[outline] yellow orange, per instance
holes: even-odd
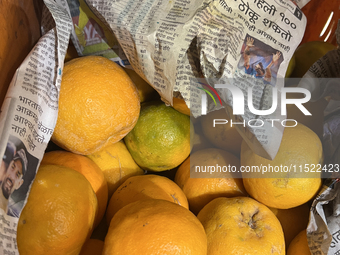
[[[57,122],[51,139],[59,146],[74,153],[86,155],[95,152],[108,145],[119,141],[133,128],[136,123],[139,116],[140,106],[140,102],[137,89],[129,77],[124,70],[112,61],[100,56],[87,56],[74,59],[66,63],[64,67],[60,91]]]
[[[72,169],[84,175],[91,185],[93,189],[96,194],[98,202],[98,210],[95,221],[94,226],[96,227],[99,223],[103,217],[105,213],[108,200],[108,189],[106,180],[103,173],[99,167],[91,160],[85,156],[80,155],[65,151],[52,151],[45,153],[40,165],[57,165],[67,167]]]
[[[197,217],[201,222],[205,229],[208,241],[208,254],[213,255],[217,254],[242,255],[258,254],[265,255],[285,255],[285,245],[283,233],[280,223],[273,213],[267,207],[253,199],[248,197],[243,197],[227,198],[221,197],[213,200],[204,207],[199,213]]]
[[[136,254],[143,255],[170,254],[175,255],[184,254],[207,255],[207,238],[201,223],[198,220],[189,210],[175,203],[159,199],[146,199],[137,201],[127,205],[117,212],[111,221],[108,233],[104,242],[104,246],[103,255],[134,255]]]
[[[295,127],[285,128],[280,146],[277,154],[274,160],[269,160],[255,154],[245,142],[243,142],[241,152],[241,165],[244,167],[255,167],[270,166],[274,169],[276,166],[277,172],[273,171],[270,173],[264,174],[244,173],[243,184],[249,195],[267,206],[282,209],[289,209],[304,204],[315,196],[321,186],[321,174],[316,171],[318,164],[322,164],[323,160],[322,143],[316,134],[304,125],[299,124]],[[279,170],[281,166],[286,168],[286,172]],[[309,169],[309,172],[304,172],[306,165]],[[314,164],[314,171],[312,169]]]
[[[135,175],[141,175],[145,172],[136,164],[131,155],[127,149],[123,141],[116,142],[118,143],[107,146],[99,151],[91,154],[87,156],[89,158],[101,169],[107,182],[108,188],[108,195],[109,199],[110,199],[114,191],[128,178]]]
[[[307,234],[305,229],[304,229],[292,240],[288,248],[287,255],[311,255],[311,253],[308,245]]]
[[[231,173],[226,172],[218,173],[216,172],[211,174],[208,172],[195,172],[196,168],[205,169],[209,167],[218,165],[222,167],[230,165],[235,167],[235,169],[239,169],[240,165],[239,159],[234,155],[229,152],[220,149],[212,148],[201,150],[195,152],[181,164],[176,173],[175,182],[180,186],[187,197],[189,203],[189,207],[192,212],[196,214],[208,203],[215,198],[223,196],[223,197],[246,196],[247,194],[243,186],[242,179],[235,176]]]
[[[194,151],[205,149],[214,147],[212,143],[204,136],[200,122],[198,124],[194,125],[194,135],[191,141],[192,141],[192,149],[191,153],[196,152]],[[191,119],[193,119],[192,117]]]
[[[295,207],[289,209],[285,209],[269,208],[275,215],[279,220],[282,226],[284,234],[286,247],[288,248],[288,247],[290,243],[298,233],[307,228],[308,223],[309,219],[310,208],[308,204],[306,202],[305,204]]]
[[[186,115],[190,116],[190,110],[187,105],[184,99],[175,97],[173,97],[173,105],[172,107],[178,111]]]
[[[188,202],[186,196],[177,184],[171,180],[169,178],[157,175],[150,174],[146,175],[133,176],[127,179],[114,193],[110,199],[106,214],[107,223],[109,223],[114,215],[122,208],[128,204],[143,199],[161,199],[176,203],[188,209]]]
[[[39,168],[32,186],[30,192],[27,202],[20,216],[17,231],[17,241],[19,253],[23,255],[78,255],[85,241],[89,238],[92,231],[97,208],[97,198],[90,184],[84,176],[75,170],[61,166],[55,165],[44,165]]]
[[[310,115],[306,115],[299,110],[295,104],[288,104],[287,107],[287,119],[293,119],[306,126],[309,128],[318,135],[320,139],[322,139],[323,133],[323,123],[324,111],[328,103],[327,99],[322,98],[317,101],[314,102],[310,101],[302,105],[312,114]],[[289,98],[300,98],[301,94],[290,93]]]
[[[230,124],[230,119],[225,109],[216,110],[211,112],[206,115],[201,116],[201,123],[204,136],[217,148],[225,150],[230,152],[238,156],[240,155],[240,152],[242,140],[241,136],[236,129],[236,126]],[[214,119],[219,119],[226,120],[229,122],[225,124],[217,124],[214,128],[213,123]]]

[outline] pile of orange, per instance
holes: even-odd
[[[106,255],[113,254],[191,254],[195,255],[214,254],[285,254],[291,242],[291,250],[304,249],[306,242],[295,241],[294,237],[307,228],[310,204],[322,184],[319,175],[301,177],[290,174],[265,178],[243,174],[239,171],[240,167],[267,165],[277,166],[291,164],[320,164],[323,159],[322,147],[319,137],[306,126],[299,124],[294,128],[285,129],[279,151],[274,160],[270,161],[255,154],[236,129],[227,125],[221,125],[214,129],[211,122],[215,118],[226,118],[226,113],[223,109],[191,121],[189,112],[184,99],[174,99],[174,108],[162,102],[154,89],[133,71],[127,71],[107,59],[92,56],[74,59],[66,63],[60,91],[60,106],[58,118],[52,140],[58,149],[45,153],[26,206],[20,218],[17,238],[20,254]]]

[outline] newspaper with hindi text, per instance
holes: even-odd
[[[47,0],[44,2],[53,15],[56,26],[43,35],[17,70],[12,80],[1,108],[0,119],[0,148],[1,162],[0,177],[1,181],[0,202],[0,255],[7,255],[19,254],[16,240],[17,234],[17,226],[26,222],[24,220],[19,223],[19,216],[26,202],[32,182],[53,132],[57,117],[59,92],[65,56],[73,24],[67,9],[67,2]],[[9,172],[13,170],[17,172],[15,178]]]

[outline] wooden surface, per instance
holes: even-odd
[[[1,36],[0,45],[0,104],[1,106],[5,96],[9,85],[15,72],[40,37],[40,26],[41,12],[43,4],[42,0],[0,0],[0,32]]]

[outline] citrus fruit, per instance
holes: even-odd
[[[293,53],[293,55],[289,62],[285,76],[287,78],[289,78],[293,71],[295,67],[296,63],[295,59],[295,55]]]
[[[198,220],[189,210],[175,203],[159,199],[147,199],[137,201],[129,204],[124,207],[115,214],[110,223],[109,230],[104,242],[104,246],[103,255],[136,255],[134,254],[145,255],[168,254],[175,255],[185,254],[200,255],[207,255],[207,242],[205,233],[201,223]]]
[[[192,123],[194,126],[198,126],[198,123],[200,126],[200,122],[201,116],[195,117],[192,115],[190,115],[191,118],[190,119]]]
[[[188,200],[190,210],[196,214],[208,203],[215,198],[223,196],[225,197],[246,196],[247,194],[243,186],[242,179],[230,173],[226,172],[218,173],[216,168],[216,173],[202,172],[195,172],[197,167],[202,171],[212,166],[214,167],[218,165],[221,167],[230,165],[235,167],[235,169],[239,169],[240,165],[239,159],[234,155],[229,152],[214,148],[207,148],[209,149],[200,150],[195,152],[181,164],[176,173],[175,181],[178,185],[182,189]]]
[[[140,116],[135,127],[132,130],[124,139],[125,143],[133,158],[139,166],[146,170],[157,171],[162,171],[171,169],[176,167],[184,161],[189,156],[191,148],[190,143],[190,131],[193,127],[190,121],[190,117],[179,112],[161,102],[157,101],[158,102],[150,102],[143,105],[141,111]]]
[[[321,41],[310,41],[302,44],[298,47],[294,53],[295,63],[295,67],[292,72],[290,76],[299,78],[304,76],[304,75],[308,70],[316,61],[322,57],[328,52],[335,49],[337,47],[330,43]]]
[[[213,200],[206,205],[199,213],[197,217],[201,222],[206,232],[208,241],[208,255],[223,254],[233,255],[246,254],[251,254],[272,255],[276,254],[285,255],[285,245],[283,233],[280,223],[273,213],[267,207],[253,199],[248,197],[241,197],[229,198],[221,197]]]
[[[84,244],[79,255],[102,255],[102,253],[104,245],[104,241],[96,239],[88,239]]]
[[[311,255],[310,249],[309,249],[306,231],[306,229],[304,229],[292,240],[288,248],[287,255]]]
[[[270,207],[282,209],[287,209],[301,205],[312,199],[319,189],[321,185],[321,174],[316,171],[318,164],[322,164],[323,160],[322,144],[318,136],[312,131],[301,123],[294,127],[286,127],[284,131],[281,143],[277,155],[272,161],[259,156],[253,152],[247,144],[243,141],[241,152],[241,167],[258,168],[265,166],[269,169],[276,169],[276,171],[271,170],[264,174],[243,173],[243,181],[245,188],[250,196]],[[313,165],[315,170],[312,171]]]
[[[188,202],[186,196],[177,184],[168,178],[166,177],[151,174],[149,175],[145,175],[133,176],[127,179],[114,193],[110,199],[106,214],[107,223],[111,223],[110,222],[115,213],[128,204],[143,199],[161,199],[176,203],[188,209]]]
[[[306,202],[305,204],[295,207],[289,209],[285,209],[269,208],[273,212],[280,222],[284,233],[286,247],[288,248],[289,244],[298,233],[307,228],[309,217],[310,208],[308,204]]]
[[[172,107],[178,111],[186,115],[190,116],[190,110],[187,105],[184,99],[175,97],[173,97],[173,105]]]
[[[103,173],[99,167],[91,160],[85,156],[72,153],[73,152],[61,151],[52,151],[45,153],[40,165],[48,164],[46,165],[58,165],[70,168],[84,175],[91,185],[93,189],[96,194],[98,202],[98,211],[95,219],[94,228],[98,225],[105,213],[108,201],[108,189],[106,180]]]
[[[84,176],[75,170],[61,166],[53,165],[42,165],[39,169],[33,182],[27,202],[19,218],[17,230],[17,242],[19,253],[25,255],[29,255],[33,254],[38,255],[78,255],[87,238],[89,238],[92,230],[97,208],[97,198],[90,184]]]
[[[140,109],[140,103],[137,89],[129,77],[122,68],[112,61],[100,56],[88,56],[74,59],[66,63],[64,68],[60,91],[58,117],[52,137],[52,141],[62,148],[75,153],[86,155],[97,151],[105,146],[116,142],[120,140],[133,128],[137,121]]]
[[[133,70],[131,69],[125,68],[124,70],[128,75],[135,85],[137,87],[140,99],[140,102],[144,102],[152,100],[157,98],[159,95],[156,90],[143,79]]]
[[[320,139],[322,139],[323,133],[323,125],[324,111],[328,103],[327,99],[322,98],[318,100],[313,102],[311,101],[304,103],[303,106],[313,115],[307,115],[303,114],[299,108],[294,104],[288,104],[287,107],[287,119],[293,119],[302,124],[303,124],[309,128],[318,135]],[[290,93],[288,98],[300,98],[301,94]]]
[[[216,124],[214,128],[213,123],[214,119],[220,119],[229,121],[230,119],[227,113],[224,108],[223,109],[217,110],[210,112],[206,115],[201,116],[201,122],[203,133],[205,136],[215,147],[231,152],[237,156],[240,156],[240,151],[242,140],[241,136],[236,129],[234,124],[232,127],[229,122],[226,124]]]
[[[110,199],[114,191],[128,178],[135,175],[141,175],[145,172],[136,164],[131,155],[127,149],[123,141],[116,142],[118,143],[107,146],[99,151],[86,156],[89,158],[101,169],[107,182],[108,188],[108,198]]]
[[[191,153],[195,152],[195,151],[214,147],[210,141],[204,136],[200,123],[196,123],[198,124],[194,125],[194,136],[192,139],[192,148]]]

